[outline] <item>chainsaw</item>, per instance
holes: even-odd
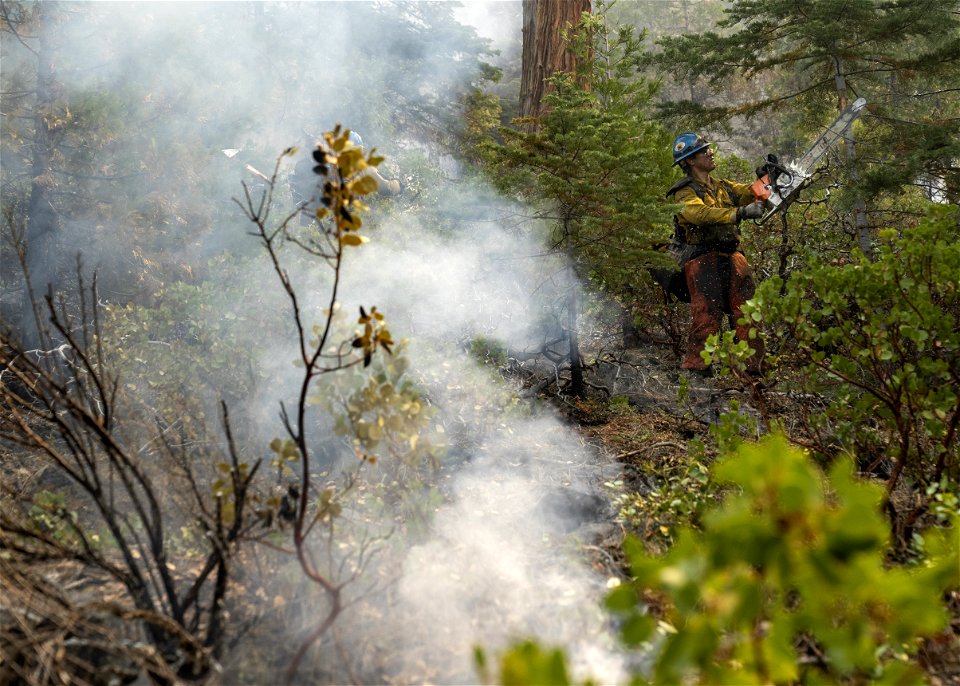
[[[758,180],[751,186],[756,200],[765,202],[765,212],[756,222],[762,224],[778,211],[786,209],[797,197],[801,189],[808,183],[820,162],[831,148],[843,137],[848,129],[859,116],[866,104],[865,98],[859,98],[840,113],[837,117],[798,160],[782,164],[775,155],[768,155],[766,163],[757,169]]]

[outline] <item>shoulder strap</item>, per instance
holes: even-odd
[[[687,186],[692,186],[699,197],[703,198],[702,191],[698,183],[696,183],[692,177],[687,176],[677,182],[666,192],[665,197],[668,199],[675,195],[678,191]]]
[[[693,189],[702,202],[705,197],[705,191],[704,187],[690,176],[687,176],[673,185],[666,193],[666,198],[669,199],[679,191],[688,186]],[[680,246],[686,245],[686,237],[685,232],[679,221],[679,215],[675,214],[673,217],[674,225],[674,235],[673,244]]]

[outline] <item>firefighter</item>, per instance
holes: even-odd
[[[371,166],[367,173],[375,178],[378,184],[378,195],[385,197],[394,197],[402,194],[402,186],[399,179],[387,179],[380,174],[377,168]],[[350,139],[353,144],[363,150],[364,146],[360,135],[352,131],[350,133]]]
[[[712,371],[701,356],[708,336],[720,332],[723,315],[727,314],[738,339],[747,341],[753,351],[747,362],[747,373],[755,377],[760,375],[763,356],[763,347],[759,337],[749,338],[749,325],[739,323],[742,305],[755,294],[752,271],[740,247],[739,224],[742,220],[761,217],[764,211],[763,203],[755,200],[750,185],[714,178],[710,174],[715,168],[714,153],[709,142],[695,133],[687,132],[676,137],[673,147],[674,165],[679,165],[686,175],[667,192],[667,197],[684,206],[675,217],[677,240],[681,244],[680,261],[690,298],[692,319],[686,352],[680,367],[704,376],[712,375]]]
[[[316,164],[311,154],[316,147],[325,145],[320,137],[308,135],[307,153],[301,157],[288,177],[288,181],[294,201],[303,206],[305,211],[301,217],[301,223],[308,221],[315,207],[310,205],[311,200],[316,201],[319,194],[319,188],[322,184],[322,180],[313,172],[313,168]],[[377,192],[380,197],[394,197],[400,195],[403,191],[401,183],[398,179],[385,179],[376,168],[370,167],[365,173],[373,177],[377,182]],[[359,134],[350,131],[350,143],[363,150],[363,142]]]

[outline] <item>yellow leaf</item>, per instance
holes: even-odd
[[[665,621],[661,620],[657,622],[658,630],[662,633],[677,634],[678,630],[671,624]]]
[[[378,184],[375,178],[369,175],[364,175],[349,184],[350,190],[357,195],[364,195],[377,192],[378,188]]]
[[[325,132],[324,137],[328,145],[334,152],[338,153],[342,151],[349,140],[349,133],[347,132],[342,133],[338,125],[332,132]]]
[[[340,241],[342,245],[353,246],[358,246],[369,241],[367,237],[352,233],[345,233],[340,235]]]
[[[362,220],[358,214],[354,213],[355,214],[350,214],[346,217],[341,216],[342,221],[340,225],[343,230],[350,231],[354,231],[359,230],[362,226]]]
[[[337,164],[344,178],[350,178],[367,168],[367,163],[362,153],[359,148],[344,149],[338,156]]]

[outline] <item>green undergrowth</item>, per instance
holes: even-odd
[[[630,563],[631,577],[608,596],[607,606],[617,617],[625,645],[653,657],[650,670],[632,675],[635,683],[673,684],[678,683],[916,683],[924,678],[915,658],[923,640],[947,629],[948,617],[942,601],[946,592],[960,585],[956,526],[936,526],[924,532],[924,555],[909,566],[889,564],[890,533],[880,509],[883,487],[856,477],[850,460],[839,460],[826,472],[778,433],[755,443],[745,443],[712,466],[709,482],[727,490],[722,502],[705,508],[698,526],[680,526],[671,549],[663,556],[652,555],[639,539],[629,539],[625,548]],[[503,656],[500,665],[500,683],[572,683],[556,652],[525,642]]]

